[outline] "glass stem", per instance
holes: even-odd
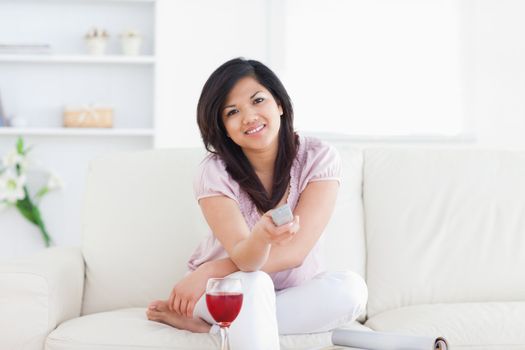
[[[229,331],[228,327],[220,327],[221,345],[221,350],[231,350],[229,339]]]

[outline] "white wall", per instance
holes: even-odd
[[[472,45],[469,49],[468,54],[471,67],[469,87],[473,97],[471,103],[471,117],[479,146],[487,148],[502,148],[525,149],[525,2],[520,0],[470,0],[469,2],[473,8],[473,15],[470,19]]]
[[[219,65],[232,58],[240,56],[257,59],[264,62],[267,58],[267,41],[266,2],[262,0],[223,0],[219,1],[207,0],[177,1],[169,0],[159,0],[157,7],[157,47],[158,57],[156,95],[157,114],[156,127],[156,147],[181,147],[202,146],[196,123],[196,108],[201,89],[207,78]]]
[[[268,42],[267,32],[279,33],[277,29],[267,22],[267,12],[276,1],[254,0],[159,0],[157,5],[156,50],[158,57],[155,92],[157,113],[155,142],[157,147],[179,147],[202,146],[195,120],[195,110],[201,87],[213,69],[228,59],[237,56],[259,59],[279,71],[279,43]],[[464,0],[463,5],[463,59],[466,111],[469,130],[474,134],[475,140],[457,140],[337,140],[336,143],[351,143],[359,146],[378,145],[440,147],[469,147],[525,149],[525,38],[525,0]],[[111,140],[104,139],[104,143],[98,143],[96,139],[83,145],[86,150],[66,138],[56,139],[56,143],[46,142],[52,152],[40,145],[39,138],[28,138],[28,142],[37,144],[36,152],[51,154],[37,159],[68,179],[64,192],[49,195],[43,202],[43,211],[50,230],[54,234],[59,245],[79,244],[80,238],[80,213],[86,166],[81,165],[88,149],[91,154],[105,152],[104,145]],[[38,233],[25,223],[15,211],[0,213],[0,258],[40,247]],[[64,216],[63,209],[65,199],[76,202],[75,215]],[[0,136],[0,155],[14,143],[14,137]],[[119,142],[123,149],[131,150],[149,147],[145,141],[131,144]]]
[[[264,40],[267,31],[279,35],[278,31],[264,20],[264,12],[277,7],[274,1],[221,1],[201,0],[189,2],[164,0],[164,9],[158,18],[159,46],[159,82],[157,86],[159,115],[156,145],[160,147],[201,146],[195,121],[195,109],[202,84],[214,68],[229,58],[240,55],[268,62],[278,73],[282,64],[278,50],[281,43]],[[451,145],[460,147],[501,148],[525,149],[525,71],[522,66],[525,61],[525,41],[522,34],[525,30],[525,2],[518,0],[465,0],[460,2],[462,7],[461,23],[462,37],[461,45],[466,123],[466,132],[474,136],[452,141]],[[349,142],[361,145],[392,143],[391,141],[350,139]],[[393,139],[396,144],[425,144],[425,139]],[[449,144],[450,139],[440,140],[430,140],[429,146]],[[224,27],[227,18],[236,18],[228,29]],[[222,35],[229,31],[235,35]],[[177,36],[170,33],[182,33]]]
[[[407,139],[397,138],[368,140],[360,139],[351,140],[350,143],[365,147],[386,145],[390,146],[445,147],[461,147],[491,149],[504,149],[525,150],[525,35],[525,1],[517,0],[461,0],[462,13],[460,26],[462,33],[462,63],[467,137],[445,140],[417,138]],[[338,139],[335,143],[345,143],[345,141]]]

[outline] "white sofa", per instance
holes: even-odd
[[[352,269],[365,277],[369,288],[367,315],[361,318],[366,326],[375,330],[446,337],[452,349],[525,349],[525,153],[516,152],[463,150],[357,149],[339,147],[344,164],[344,177],[335,213],[325,233],[328,265],[330,269]],[[33,258],[0,263],[0,350],[125,349],[218,349],[218,338],[205,334],[193,334],[149,321],[145,318],[145,307],[150,300],[167,297],[173,285],[186,271],[185,263],[195,246],[208,231],[192,192],[192,177],[203,153],[198,150],[158,150],[129,154],[109,155],[93,162],[89,171],[82,228],[83,234],[81,248],[52,248]],[[330,343],[330,333],[286,336],[281,337],[282,349],[304,349]]]

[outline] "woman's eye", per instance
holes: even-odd
[[[227,117],[231,116],[237,112],[237,110],[233,109],[229,111],[228,111],[226,115],[227,116],[229,116]]]
[[[255,103],[257,104],[262,102],[263,100],[264,102],[264,98],[260,97],[259,97],[255,99],[254,102]]]

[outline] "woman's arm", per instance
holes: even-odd
[[[297,205],[293,214],[300,217],[300,230],[291,240],[285,243],[272,246],[270,256],[266,263],[261,269],[266,272],[275,272],[290,268],[296,267],[301,265],[306,257],[320,238],[333,212],[336,202],[339,184],[336,180],[320,181],[310,182],[301,194]]]
[[[198,301],[204,293],[206,288],[206,284],[209,278],[216,277],[224,277],[238,270],[237,266],[228,258],[206,262],[202,264],[195,270],[191,272],[178,281],[173,288],[168,300],[168,308],[178,314],[189,318],[193,317],[193,311]]]
[[[295,209],[294,215],[301,217],[301,227],[295,235],[298,226],[298,217],[291,226],[284,225],[279,227],[274,226],[268,213],[262,216],[260,221],[256,224],[251,234],[236,202],[224,196],[218,196],[201,199],[199,202],[208,224],[227,252],[233,263],[242,271],[252,271],[261,269],[267,272],[274,272],[298,266],[302,263],[321,235],[333,211],[338,190],[338,181],[324,181],[310,182],[302,193]],[[233,272],[225,265],[214,266],[210,266],[217,276],[226,275]]]
[[[292,237],[299,229],[297,218],[290,224],[284,225],[277,227],[273,224],[269,213],[264,214],[253,228],[251,233],[244,219],[236,202],[231,199],[224,196],[216,196],[202,199],[199,202],[207,222],[214,234],[221,243],[231,259],[241,271],[255,271],[260,269],[267,260],[270,252],[271,245],[284,242]]]

